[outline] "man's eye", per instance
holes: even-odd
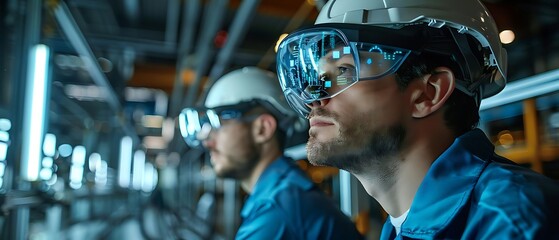
[[[338,72],[337,76],[344,75],[342,74],[346,73],[347,70],[348,72],[348,68],[344,67],[338,67]]]
[[[352,75],[354,73],[354,69],[356,69],[352,66],[339,66],[337,70],[337,76],[348,75]]]

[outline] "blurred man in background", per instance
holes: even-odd
[[[361,237],[351,220],[341,212],[327,196],[315,186],[302,170],[289,158],[283,156],[285,143],[298,119],[288,106],[278,85],[276,76],[272,73],[253,67],[247,67],[227,74],[221,78],[211,87],[203,108],[188,108],[183,110],[180,116],[182,134],[189,145],[203,144],[211,155],[211,162],[217,176],[239,180],[243,189],[250,195],[241,210],[242,222],[235,239],[360,239]]]

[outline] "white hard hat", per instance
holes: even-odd
[[[506,83],[506,73],[507,57],[506,50],[501,46],[497,28],[493,19],[483,4],[477,0],[330,0],[321,10],[315,24],[353,24],[392,28],[399,28],[420,23],[428,26],[437,28],[448,27],[454,29],[461,34],[468,34],[475,38],[481,46],[490,50],[486,65],[498,68],[492,78],[484,80],[481,84],[482,96],[487,97],[494,95],[503,89]]]
[[[229,105],[233,105],[253,100],[262,100],[272,105],[277,111],[286,116],[295,116],[295,112],[292,111],[286,101],[275,74],[269,71],[263,70],[256,67],[244,67],[244,68],[233,71],[221,77],[215,83],[209,90],[205,103],[205,108],[212,108]]]

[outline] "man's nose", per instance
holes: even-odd
[[[202,144],[204,148],[209,149],[213,148],[215,145],[215,141],[213,137],[210,135],[214,135],[210,133],[206,138],[202,139],[201,140]]]
[[[202,142],[203,147],[208,148],[210,148],[214,146],[215,144],[215,137],[216,129],[210,128],[209,129],[205,129],[205,131],[201,131],[197,136],[198,140]]]
[[[330,98],[327,98],[325,99],[314,101],[310,103],[306,103],[307,106],[312,109],[312,108],[321,107],[322,107],[328,104],[330,100]]]

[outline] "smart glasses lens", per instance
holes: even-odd
[[[208,110],[200,108],[184,108],[179,115],[179,128],[182,136],[188,146],[192,147],[196,147],[200,146],[202,141],[206,139],[209,135],[212,129],[216,129],[220,127],[221,124],[219,118],[216,113],[212,110]]]
[[[395,72],[411,51],[403,49],[371,43],[365,43],[357,41],[350,41],[341,30],[330,28],[315,28],[295,33],[283,40],[278,49],[277,60],[278,79],[286,97],[292,107],[303,116],[307,116],[310,110],[306,104],[333,97],[337,95],[361,80],[367,80],[376,79]]]
[[[235,105],[219,107],[210,109],[202,108],[184,108],[179,115],[179,128],[182,136],[186,143],[191,147],[197,147],[201,145],[202,141],[207,140],[212,130],[220,129],[224,122],[225,121],[233,119],[242,119],[244,113],[253,107],[255,103],[249,102]]]

